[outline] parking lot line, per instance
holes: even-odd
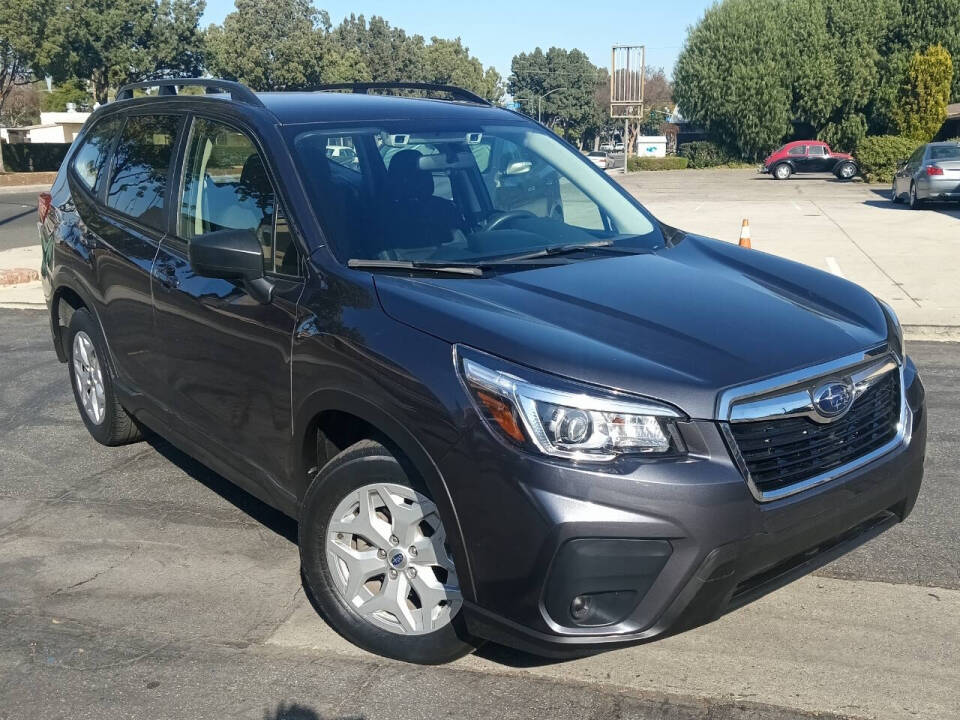
[[[831,273],[835,274],[839,277],[846,279],[846,277],[835,258],[829,256],[825,258],[827,266]]]

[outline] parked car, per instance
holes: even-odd
[[[775,179],[782,180],[789,179],[793,173],[822,172],[832,172],[838,179],[849,180],[858,174],[859,168],[851,155],[832,151],[826,143],[813,140],[804,140],[787,143],[767,157],[759,169],[760,173],[770,173]]]
[[[486,639],[554,657],[574,656],[656,639],[713,620],[860,545],[908,516],[920,489],[926,440],[924,390],[892,309],[855,284],[817,269],[667,227],[594,164],[535,122],[456,88],[452,100],[378,96],[372,83],[344,92],[263,93],[223,80],[156,80],[163,92],[133,99],[134,84],[92,115],[37,209],[44,256],[42,274],[56,355],[66,364],[81,419],[93,438],[107,446],[137,441],[148,428],[298,522],[302,576],[308,592],[336,632],[372,652],[413,662],[445,663]],[[332,139],[355,150],[359,162],[344,166],[326,151]],[[175,94],[180,85],[203,85],[213,94]]]
[[[600,151],[592,151],[586,154],[588,158],[593,164],[602,169],[607,169],[610,165],[610,161],[607,153]]]
[[[893,180],[891,198],[894,203],[899,203],[906,197],[912,209],[920,209],[927,200],[960,200],[960,142],[937,142],[924,145],[918,149],[898,167]]]

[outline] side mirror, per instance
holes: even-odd
[[[528,173],[532,170],[532,162],[528,161],[516,161],[518,162],[513,162],[508,165],[505,171],[505,175],[512,176]]]
[[[191,267],[196,274],[207,277],[242,281],[250,295],[263,304],[269,302],[272,296],[273,284],[264,278],[263,265],[264,260],[262,247],[255,233],[251,230],[226,229],[200,235],[191,239],[188,245],[188,256]]]

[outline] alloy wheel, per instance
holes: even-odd
[[[344,497],[334,511],[328,524],[325,548],[329,571],[342,598],[357,614],[378,627],[401,635],[420,635],[435,631],[450,623],[462,606],[462,597],[454,565],[445,541],[445,534],[436,506],[429,498],[402,484],[382,483],[363,486]]]
[[[784,164],[780,164],[776,169],[776,174],[777,178],[782,180],[787,179],[790,175],[791,171],[788,165]]]
[[[72,347],[73,364],[76,389],[80,397],[83,408],[89,419],[96,425],[102,424],[105,414],[105,391],[102,371],[94,344],[88,334],[80,330],[74,336]]]
[[[855,169],[853,165],[849,164],[844,164],[840,169],[840,173],[842,178],[847,179],[852,178],[855,173]]]

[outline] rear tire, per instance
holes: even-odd
[[[363,440],[345,449],[322,468],[304,496],[299,529],[302,576],[316,608],[339,634],[357,646],[383,656],[414,663],[439,664],[450,662],[473,651],[478,643],[466,632],[456,571],[445,544],[445,532],[436,509],[418,478],[411,478],[390,451],[377,441]]]
[[[911,183],[909,198],[909,205],[910,209],[917,210],[922,209],[924,202],[917,196],[917,192],[915,183]]]
[[[780,180],[786,180],[790,178],[793,172],[792,167],[786,163],[782,163],[774,167],[772,174],[775,179]]]
[[[110,371],[105,344],[101,335],[99,325],[88,310],[82,308],[73,313],[67,335],[68,364],[71,384],[81,418],[93,438],[103,445],[112,446],[127,444],[142,439],[142,433],[138,425],[117,400],[113,378]]]

